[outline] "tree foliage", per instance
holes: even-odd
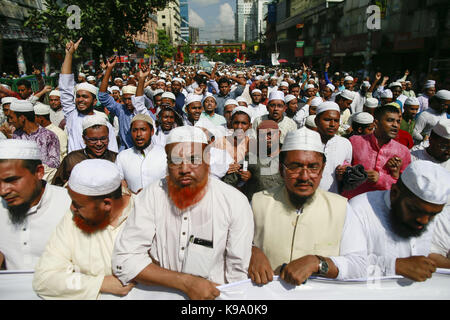
[[[150,45],[148,52],[149,54],[153,54],[153,50],[156,49],[155,51],[156,55],[162,64],[165,60],[173,58],[176,51],[176,48],[172,45],[169,37],[166,33],[165,30],[161,29],[162,30],[157,30],[158,34],[158,44],[156,45]]]
[[[71,0],[69,4],[61,4],[61,0],[44,0],[47,10],[33,10],[24,22],[24,26],[31,29],[45,32],[49,40],[50,45],[57,50],[63,50],[66,42],[70,40],[76,40],[83,36],[81,47],[92,49],[94,58],[98,58],[101,54],[105,56],[110,56],[115,48],[119,53],[134,52],[136,48],[132,36],[144,31],[150,18],[151,8],[164,8],[171,0],[129,0],[125,1],[113,0],[102,0],[98,1],[86,0]],[[80,9],[80,29],[69,29],[67,22],[74,12],[68,11],[69,5],[77,5]]]

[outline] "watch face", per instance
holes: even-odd
[[[327,274],[328,270],[328,263],[324,260],[321,259],[320,266],[320,274]]]

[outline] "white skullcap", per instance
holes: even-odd
[[[212,98],[217,102],[216,98],[212,93],[208,92],[207,91],[202,100],[202,103],[203,105],[207,97],[208,98]]]
[[[165,85],[166,81],[164,79],[160,79],[155,82],[157,83],[164,83]]]
[[[122,82],[123,82],[123,79],[119,77],[118,77],[114,79],[114,82],[118,80]]]
[[[260,76],[255,77],[255,80],[258,81],[263,79],[263,77],[259,75]]]
[[[119,87],[117,86],[113,86],[109,89],[112,91],[121,91]]]
[[[285,102],[286,104],[295,99],[296,99],[296,96],[292,95],[293,94],[289,94],[285,96]]]
[[[378,103],[379,103],[377,99],[375,98],[367,98],[366,103],[365,101],[364,106],[368,107],[369,108],[374,108],[378,107]]]
[[[178,77],[176,77],[172,79],[172,82],[175,82],[176,81],[180,83],[181,85],[183,81],[184,80]]]
[[[334,92],[335,88],[336,87],[332,84],[330,83],[326,85],[327,87],[331,89],[332,92]]]
[[[426,89],[430,88],[434,88],[435,86],[435,82],[437,81],[433,80],[427,80],[424,85],[425,90]]]
[[[273,79],[277,80],[278,78],[275,76],[273,76],[269,79],[273,80]]]
[[[187,106],[192,103],[195,102],[202,102],[203,97],[204,96],[195,94],[191,94],[186,97],[185,104]]]
[[[83,118],[82,125],[82,129],[83,131],[86,130],[86,129],[94,126],[97,125],[107,126],[107,122],[106,118],[100,115],[96,114],[92,115],[88,115]]]
[[[450,91],[448,90],[441,90],[437,91],[435,95],[438,99],[445,100],[450,100]]]
[[[73,167],[68,183],[69,188],[73,191],[77,193],[89,196],[100,196],[109,194],[117,190],[121,185],[121,181],[122,181],[118,167],[113,162],[102,159],[88,159],[80,162]]]
[[[416,106],[420,105],[419,100],[415,97],[409,97],[405,100],[404,105],[412,105]]]
[[[87,81],[91,81],[94,80],[95,82],[95,77],[93,76],[88,76],[87,79]]]
[[[156,89],[153,93],[153,97],[157,96],[158,95],[164,93],[164,90],[160,89]]]
[[[240,96],[235,99],[236,101],[236,102],[240,103],[238,102],[242,102],[246,103],[247,106],[248,104],[247,98],[246,100],[243,96]]]
[[[176,101],[176,99],[175,95],[171,92],[164,92],[161,97],[162,98],[166,98]]]
[[[345,81],[349,81],[353,82],[354,80],[354,78],[350,76],[346,76],[344,79],[344,83]]]
[[[127,94],[135,95],[137,90],[137,87],[135,86],[129,85],[122,87],[122,95]]]
[[[232,117],[236,112],[243,112],[247,114],[249,117],[251,122],[252,116],[253,118],[252,110],[247,107],[239,106],[237,106],[237,107],[233,109],[232,113]]]
[[[52,90],[49,94],[49,96],[56,96],[60,97],[60,91],[58,90]]]
[[[385,89],[387,90],[383,90],[380,95],[380,98],[393,98],[393,95],[391,90],[389,89]]]
[[[34,110],[33,104],[27,100],[18,100],[18,99],[10,103],[10,109],[11,111],[20,112],[33,112]]]
[[[450,195],[450,184],[447,182],[450,181],[450,172],[441,166],[430,161],[420,160],[416,160],[407,167],[401,175],[401,180],[406,187],[419,198],[427,202],[440,205],[446,203],[449,195]]]
[[[167,86],[171,85],[171,83],[172,82],[168,81],[166,83]]]
[[[251,94],[258,93],[262,94],[262,91],[259,89],[255,89],[253,90],[252,90]]]
[[[321,103],[317,108],[316,114],[318,115],[321,113],[332,110],[332,111],[336,111],[340,112],[340,109],[338,104],[334,102],[330,101],[326,101],[326,102]]]
[[[341,97],[349,100],[353,100],[355,96],[355,92],[345,89],[343,90],[338,94],[341,96]]]
[[[316,87],[312,84],[308,84],[304,87],[305,89],[305,91],[309,89],[313,89]]]
[[[96,96],[97,96],[98,89],[94,85],[87,83],[81,83],[76,86],[76,92],[78,92],[80,90],[84,90],[89,92]]]
[[[1,102],[2,106],[5,104],[11,103],[16,100],[18,100],[17,98],[13,97],[5,97],[1,99]]]
[[[272,91],[269,96],[268,102],[269,100],[269,102],[273,100],[282,100],[284,103],[285,96],[283,92],[281,91]]]
[[[175,128],[171,130],[167,137],[166,145],[174,143],[190,142],[197,143],[207,144],[207,140],[206,136],[203,131],[199,128],[194,126],[181,126]]]
[[[370,113],[366,112],[357,112],[351,116],[351,120],[352,124],[354,122],[361,124],[371,124],[374,122],[374,118]]]
[[[325,101],[320,97],[316,97],[312,99],[310,103],[310,105],[314,107],[314,106],[317,107]]]
[[[129,78],[135,78],[135,76],[133,75],[129,75]]]
[[[390,82],[389,88],[396,87],[397,86],[402,87],[401,83],[399,82],[392,82],[391,84]]]
[[[147,114],[136,114],[132,119],[130,123],[130,127],[134,121],[144,121],[148,123],[154,128],[155,128],[155,124],[153,119]]]
[[[238,102],[234,99],[227,99],[224,104],[224,106],[230,105],[234,105],[239,106]]]
[[[442,119],[433,127],[432,131],[436,133],[438,135],[446,139],[450,139],[450,119]]]
[[[320,153],[324,153],[324,146],[321,140],[320,134],[316,132],[305,127],[292,131],[288,132],[284,140],[282,147],[281,152],[288,151],[296,150],[309,151],[315,151]]]
[[[315,122],[316,115],[310,115],[306,118],[305,125],[309,127],[317,128],[317,126]]]
[[[79,76],[84,77],[85,77],[87,76],[83,73],[81,72],[80,71]]]
[[[35,115],[45,115],[50,114],[50,106],[39,102],[34,107],[34,111]]]
[[[289,87],[289,86],[288,82],[282,81],[284,82],[281,82],[279,86],[282,87],[282,86]]]
[[[404,82],[406,83],[406,81],[402,79],[399,79],[395,81],[400,83]]]
[[[362,85],[367,88],[371,88],[369,87],[371,86],[369,81],[363,81]]]
[[[41,160],[41,155],[40,148],[35,141],[30,140],[8,139],[0,140],[0,159],[10,159],[33,160]]]

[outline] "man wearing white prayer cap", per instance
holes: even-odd
[[[72,203],[69,210],[65,210],[63,218],[58,224],[45,249],[36,267],[33,279],[33,289],[42,299],[93,300],[101,298],[103,293],[124,296],[134,287],[134,283],[124,286],[112,273],[111,258],[115,239],[123,228],[129,215],[133,211],[135,198],[128,193],[122,191],[120,174],[118,168],[110,161],[99,159],[89,159],[81,162],[74,167],[68,185],[68,190]],[[78,281],[76,286],[68,286],[67,283],[72,283],[75,274]]]
[[[297,129],[297,125],[295,121],[288,117],[283,114],[286,112],[287,107],[285,101],[285,94],[281,91],[272,91],[269,96],[267,107],[268,114],[263,115],[258,117],[253,120],[253,129],[256,130],[260,123],[265,120],[272,120],[278,123],[279,129],[281,131],[280,138],[280,143],[282,144],[287,133],[293,131]]]
[[[285,81],[282,81],[278,87],[278,91],[280,91],[284,93],[284,95],[287,95],[289,91],[289,83]]]
[[[413,135],[416,120],[415,119],[420,107],[420,104],[417,98],[413,97],[409,97],[405,100],[404,104],[402,117],[400,129],[403,130],[407,131],[409,134]]]
[[[82,72],[79,72],[78,75],[78,83],[82,83],[86,82],[86,74]]]
[[[176,99],[175,95],[171,92],[167,92],[166,90],[161,96],[161,102],[167,104],[168,104],[173,108],[174,108],[176,103]]]
[[[334,90],[335,92],[335,86],[332,84],[330,83],[323,87],[323,88],[321,92],[321,95],[324,100],[327,101],[331,100],[333,96]]]
[[[236,189],[217,179],[209,178],[209,167],[207,160],[207,139],[202,129],[192,126],[182,126],[172,130],[167,138],[166,151],[168,158],[168,173],[167,177],[143,189],[136,199],[135,208],[123,230],[117,239],[112,258],[113,272],[125,286],[133,281],[140,283],[151,283],[180,290],[190,299],[215,299],[220,293],[216,284],[230,283],[246,279],[251,252],[251,244],[253,236],[253,222],[251,208],[246,197]]]
[[[344,81],[344,85],[345,89],[352,91],[353,90],[354,82],[354,78],[348,75],[346,77],[345,75]]]
[[[39,258],[43,252],[46,244],[56,225],[70,206],[70,198],[66,189],[55,186],[45,182],[43,178],[45,170],[41,160],[41,148],[33,141],[10,139],[0,140],[0,195],[2,199],[0,206],[0,265],[4,264],[7,270],[33,270]]]
[[[342,136],[349,133],[348,131],[350,127],[349,120],[352,113],[355,113],[355,109],[350,108],[357,93],[346,89],[344,89],[335,96],[335,101],[338,105],[340,110],[340,125],[338,130],[338,134]]]
[[[252,121],[258,117],[268,114],[267,108],[266,105],[262,104],[262,91],[259,89],[253,89],[251,93],[251,98],[252,102],[248,107],[251,111],[253,115],[252,120]]]
[[[50,121],[55,125],[64,130],[66,121],[64,121],[64,114],[61,103],[61,98],[60,100],[61,95],[60,91],[55,89],[56,90],[52,90],[49,94],[49,104],[51,108],[50,113]]]
[[[124,85],[123,79],[119,77],[116,77],[113,82],[115,82],[113,83],[121,89]]]
[[[4,123],[7,123],[7,116],[9,112],[10,108],[10,104],[14,101],[18,99],[14,97],[3,97],[1,100],[1,104],[2,108],[0,110],[0,125]]]
[[[286,112],[286,116],[292,119],[296,114],[297,113],[299,108],[298,105],[298,100],[296,96],[291,94],[289,94],[285,96],[285,102],[287,107]]]
[[[387,276],[400,275],[415,281],[424,281],[431,277],[436,268],[436,263],[428,257],[433,243],[434,223],[433,219],[437,215],[443,214],[444,207],[450,194],[450,172],[430,161],[417,160],[411,163],[404,171],[396,183],[392,185],[390,190],[367,192],[352,199],[349,203],[354,208],[358,208],[358,214],[363,230],[363,237],[354,237],[352,241],[362,243],[367,248],[368,262],[368,270],[375,270],[374,274],[367,276]]]
[[[274,273],[284,280],[295,285],[300,285],[313,273],[324,277],[346,279],[349,272],[362,274],[365,270],[365,248],[351,239],[356,236],[362,236],[359,224],[354,212],[344,197],[323,190],[319,186],[328,157],[324,156],[324,149],[320,134],[304,127],[295,131],[289,132],[281,149],[279,170],[285,184],[252,195],[252,202],[255,224],[255,231],[249,277],[258,284],[264,284],[272,281]],[[326,246],[317,246],[316,243],[326,243]],[[348,246],[346,250],[341,250],[344,245]],[[302,232],[295,231],[300,227]]]
[[[186,105],[183,109],[184,115],[183,113],[184,123],[186,125],[192,126],[196,123],[195,122],[199,120],[201,115],[203,111],[203,107],[202,103],[203,97],[202,95],[193,94],[189,94],[186,98],[185,101]]]
[[[339,193],[339,185],[345,170],[345,166],[351,164],[352,158],[352,147],[348,139],[342,137],[337,134],[340,124],[340,108],[337,103],[330,101],[325,101],[317,107],[317,113],[315,121],[319,135],[320,134],[324,147],[325,153],[327,160],[320,184],[320,187],[324,190],[336,193]]]
[[[117,103],[120,103],[121,99],[121,91],[119,87],[114,85],[110,87],[111,95]]]
[[[350,135],[345,137],[348,138],[354,135],[367,135],[373,133],[374,127],[375,129],[374,122],[374,118],[370,113],[364,112],[359,112],[352,115],[349,120],[352,130]]]
[[[376,108],[378,107],[379,103],[378,99],[374,98],[367,98],[365,103],[364,104],[363,108],[363,112],[366,112],[372,115],[373,117]]]
[[[248,107],[248,103],[247,99],[242,96],[240,96],[235,99],[238,102],[239,106]]]
[[[88,83],[95,86],[96,84],[96,78],[93,76],[88,76],[86,79]]]
[[[310,97],[311,100],[302,106],[300,105],[303,103],[299,103],[300,107],[293,119],[296,123],[299,129],[305,125],[306,118],[310,115],[315,115],[317,111],[317,107],[322,103],[325,101],[320,97]]]
[[[66,44],[66,53],[59,78],[59,82],[58,86],[60,91],[60,98],[66,122],[66,128],[68,136],[68,152],[83,149],[87,146],[84,143],[82,132],[82,124],[83,118],[87,115],[92,115],[99,112],[93,109],[97,102],[97,88],[87,83],[78,84],[75,91],[75,86],[74,77],[72,71],[72,58],[74,53],[77,49],[81,41],[81,38],[75,43],[71,41]],[[118,152],[118,146],[113,126],[108,123],[110,143],[107,147],[114,152]]]
[[[427,140],[430,134],[432,128],[441,120],[447,119],[447,111],[450,104],[450,90],[439,90],[434,96],[429,99],[429,108],[423,112],[421,112],[417,118],[413,133],[413,137],[416,143],[419,143],[423,140]]]
[[[408,97],[402,94],[403,90],[402,85],[400,82],[393,82],[391,83],[390,83],[389,87],[392,92],[393,96],[393,102],[395,102],[399,104],[402,109],[403,109],[403,105],[405,101]]]
[[[424,85],[423,88],[423,93],[418,96],[419,104],[420,102],[420,107],[419,112],[426,111],[429,107],[429,99],[435,95],[436,91],[435,85],[436,81],[434,80],[427,80]]]
[[[405,89],[403,90],[403,94],[408,97],[416,97],[416,95],[413,89],[412,88],[412,82],[408,80],[406,80],[405,83]]]
[[[380,97],[381,105],[382,106],[389,103],[393,102],[393,95],[391,90],[389,89],[385,89],[380,93]]]
[[[217,105],[216,99],[214,95],[208,92],[203,96],[202,103],[204,111],[201,114],[200,119],[206,119],[208,120],[217,126],[226,126],[226,120],[223,116],[216,113],[216,109]]]
[[[314,131],[317,131],[317,124],[316,126],[315,121],[316,115],[308,115],[310,116],[306,117],[305,126],[307,128]]]

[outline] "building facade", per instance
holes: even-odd
[[[186,0],[180,0],[180,7],[181,25],[180,30],[182,41],[186,43],[189,42],[189,10],[188,1]]]
[[[182,43],[181,32],[181,23],[180,4],[180,0],[175,0],[171,2],[170,1],[167,7],[162,10],[157,12],[158,29],[165,30],[167,34],[171,40],[172,44],[175,46]]]
[[[198,44],[199,42],[199,28],[189,27],[189,37],[192,44]]]

